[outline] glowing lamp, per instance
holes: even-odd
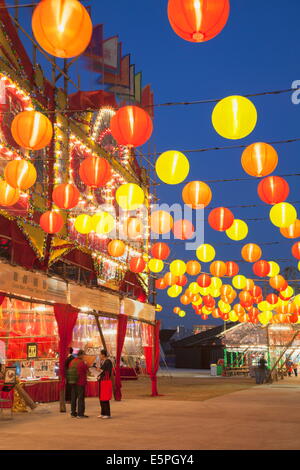
[[[46,211],[40,218],[40,225],[42,229],[46,232],[50,234],[54,234],[60,232],[64,225],[64,220],[62,216],[58,212],[52,211]]]
[[[183,189],[182,194],[182,198],[184,203],[190,207],[194,209],[200,209],[205,207],[211,202],[212,196],[212,192],[209,186],[205,183],[201,181],[194,181],[187,183]]]
[[[190,167],[189,162],[186,156],[182,153],[174,150],[170,150],[163,153],[159,156],[156,162],[155,167],[158,178],[162,181],[167,184],[173,185],[178,184],[184,181],[188,175]]]
[[[218,102],[214,108],[212,115],[212,124],[217,133],[223,137],[229,139],[240,139],[245,137],[251,133],[255,128],[257,120],[257,112],[255,106],[249,99],[242,96],[229,96]]]
[[[14,139],[19,146],[31,150],[38,150],[42,149],[50,144],[53,134],[53,130],[51,121],[46,116],[39,112],[35,111],[23,111],[15,116],[11,125],[11,132]]]
[[[16,188],[23,190],[28,189],[33,186],[36,181],[37,175],[36,169],[33,164],[26,160],[22,159],[17,159],[15,160],[11,160],[6,166],[4,172],[4,176],[6,181],[11,187]]]
[[[130,147],[137,147],[142,145],[148,141],[152,134],[153,128],[152,120],[147,112],[141,108],[136,106],[124,106],[119,109],[111,119],[110,126],[111,131],[114,138],[118,144]]]

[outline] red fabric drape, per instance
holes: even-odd
[[[127,315],[120,314],[118,318],[117,339],[116,356],[115,379],[115,400],[120,401],[122,397],[121,391],[121,387],[120,362],[121,356],[125,338],[126,334],[127,324],[128,319]]]
[[[152,346],[144,346],[144,352],[146,361],[146,365],[147,373],[150,375],[152,387],[152,396],[158,396],[157,385],[157,372],[159,367],[160,351],[159,335],[160,327],[160,321],[156,321],[156,323],[153,329],[153,335]],[[152,351],[154,347],[154,352]]]
[[[67,304],[60,304],[56,303],[54,306],[54,312],[58,327],[59,337],[59,365],[60,385],[62,389],[65,385],[65,363],[67,356],[68,352],[68,348],[72,340],[73,329],[76,323],[78,315],[79,310]]]
[[[5,298],[5,294],[1,292],[0,293],[0,306],[1,306]]]

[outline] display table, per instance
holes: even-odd
[[[47,403],[59,400],[59,380],[46,380],[48,381],[28,382],[23,382],[23,387],[24,389],[32,399],[35,402],[43,403]]]
[[[121,380],[137,380],[138,378],[138,377],[134,369],[129,367],[120,367],[120,370]]]

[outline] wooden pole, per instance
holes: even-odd
[[[100,336],[103,347],[107,352],[107,347],[103,333],[102,328],[100,323],[99,318],[96,314],[95,317],[95,318],[97,326]]]

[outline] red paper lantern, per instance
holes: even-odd
[[[153,245],[151,249],[151,253],[154,259],[166,260],[170,254],[170,249],[166,243],[158,242]]]
[[[276,204],[282,202],[286,200],[289,194],[289,186],[285,179],[278,176],[268,176],[261,181],[258,185],[257,189],[260,199],[264,202],[268,204]]]
[[[261,258],[262,254],[262,250],[261,249],[258,245],[253,243],[249,243],[249,244],[244,245],[241,251],[242,258],[246,261],[252,263],[257,261]]]
[[[292,247],[292,254],[296,259],[300,260],[300,242],[296,242]]]
[[[211,279],[209,275],[207,274],[202,274],[197,278],[197,282],[200,287],[204,288],[209,287],[211,283]]]
[[[129,267],[130,271],[134,272],[135,273],[139,273],[143,272],[146,266],[146,264],[145,260],[141,257],[134,257],[130,259]]]
[[[270,266],[268,262],[264,260],[260,260],[253,264],[253,270],[254,274],[260,277],[264,277],[268,275],[270,271]]]
[[[219,207],[214,209],[210,212],[210,213],[208,217],[208,222],[209,224],[214,230],[219,231],[225,231],[231,227],[234,221],[234,216],[232,212],[228,209],[224,207]]]
[[[204,314],[201,314],[201,319],[203,320],[207,320],[208,319],[208,315]]]
[[[213,309],[215,306],[215,300],[211,295],[207,295],[202,297],[203,303],[208,309]]]
[[[230,277],[232,277],[238,274],[239,272],[239,268],[238,264],[232,261],[228,261],[230,262],[226,262],[226,275]]]
[[[193,238],[195,230],[193,224],[188,220],[182,219],[184,220],[179,220],[175,222],[172,228],[173,234],[174,232],[174,237],[178,239],[185,240]]]
[[[218,261],[213,261],[210,265],[210,271],[213,276],[221,277],[225,276],[227,270],[225,262],[217,260]]]
[[[54,234],[60,232],[64,225],[64,220],[62,216],[62,215],[57,212],[53,211],[46,211],[40,218],[40,225],[42,229],[46,232],[50,234]]]
[[[52,197],[53,201],[59,208],[64,209],[71,209],[76,207],[79,201],[80,194],[78,190],[75,185],[71,184],[61,184],[56,186],[52,193]]]
[[[96,156],[91,156],[84,159],[80,165],[79,174],[81,179],[86,185],[94,188],[101,187],[105,186],[111,178],[111,166],[105,158]]]
[[[219,34],[225,26],[228,19],[230,8],[229,0],[220,0],[216,1],[208,0],[201,0],[197,1],[193,0],[169,0],[168,5],[168,16],[170,24],[176,34],[187,41],[198,43],[210,40]]]
[[[130,147],[135,147],[143,145],[151,136],[153,129],[152,121],[148,113],[141,108],[134,106],[124,106],[118,110],[116,114],[111,118],[110,127],[113,136],[119,145],[122,145]]]
[[[278,296],[276,294],[272,293],[271,293],[267,295],[266,300],[268,303],[273,305],[277,303],[278,301]]]
[[[299,318],[299,317],[297,313],[295,313],[291,315],[290,318],[290,322],[293,323],[297,323]]]
[[[176,282],[176,286],[177,285],[184,287],[187,284],[188,280],[186,276],[185,275],[181,275],[179,276],[178,277],[178,278]]]
[[[212,193],[210,187],[205,183],[201,181],[194,181],[187,183],[183,189],[182,194],[182,198],[184,203],[190,207],[194,209],[200,209],[207,206],[210,202],[212,198]]]
[[[254,286],[250,291],[251,295],[255,298],[257,298],[261,296],[262,294],[262,290],[260,286]]]
[[[162,278],[155,280],[155,287],[160,290],[165,289],[167,286],[164,279]]]

